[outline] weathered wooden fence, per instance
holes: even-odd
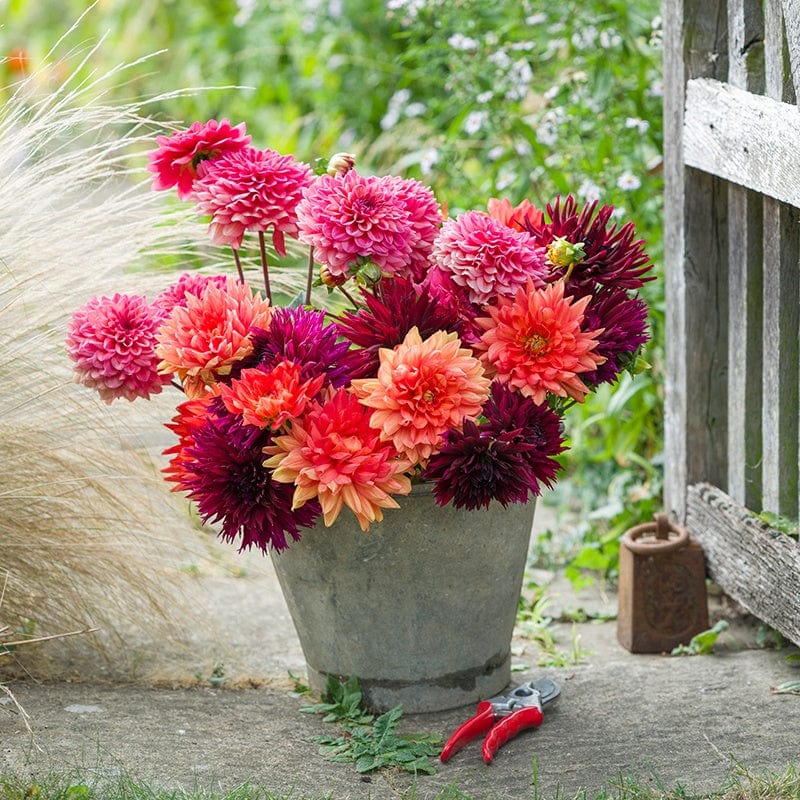
[[[664,0],[665,50],[665,253],[667,284],[667,353],[665,503],[675,517],[692,526],[693,504],[708,503],[709,491],[686,491],[700,481],[724,490],[735,504],[797,518],[799,501],[800,342],[800,109],[800,0]],[[705,517],[705,507],[696,522],[718,519],[722,537],[731,520],[720,514]],[[723,548],[710,567],[722,575],[728,567]],[[796,619],[791,638],[800,639],[800,619]]]

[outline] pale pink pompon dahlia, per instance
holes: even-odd
[[[160,373],[177,374],[189,398],[202,397],[220,375],[228,375],[233,364],[250,354],[253,348],[250,333],[252,327],[268,328],[271,312],[269,303],[251,290],[248,285],[229,277],[223,287],[208,282],[200,296],[186,295],[186,307],[176,306],[158,329],[156,353],[161,360],[158,366]]]
[[[69,355],[75,363],[76,381],[95,389],[106,403],[123,397],[131,401],[138,397],[146,398],[161,391],[162,386],[171,379],[157,372],[158,359],[155,353],[156,333],[161,320],[161,311],[148,304],[144,296],[116,294],[111,297],[93,297],[73,314],[67,331],[66,344]]]
[[[295,210],[304,189],[313,181],[313,173],[307,164],[296,162],[291,155],[282,155],[275,151],[246,147],[236,151],[224,154],[208,162],[201,176],[194,182],[193,189],[198,211],[211,216],[209,230],[213,244],[240,247],[245,231],[273,231],[273,244],[280,255],[285,255],[284,234],[296,237],[298,230]]]
[[[228,119],[223,119],[218,122],[212,119],[205,123],[195,122],[186,130],[177,132],[171,136],[157,136],[158,148],[148,154],[147,170],[154,173],[153,190],[166,190],[176,186],[178,195],[181,200],[189,199],[192,195],[192,183],[201,170],[201,165],[207,160],[228,152],[239,150],[249,144],[251,137],[245,134],[245,123],[232,127]]]
[[[383,348],[379,351],[380,365],[376,378],[357,379],[352,382],[353,389],[363,404],[373,409],[371,424],[379,430],[384,441],[392,442],[399,453],[414,464],[427,460],[440,443],[445,432],[452,429],[460,429],[464,420],[476,418],[489,395],[490,380],[484,375],[483,365],[461,343],[456,334],[439,331],[423,341],[415,326],[409,332],[402,343],[393,349]]]
[[[448,220],[443,226],[433,246],[432,258],[434,263],[450,275],[454,283],[466,289],[473,304],[483,304],[496,296],[511,296],[529,279],[542,286],[549,269],[545,248],[536,247],[530,235],[517,230],[483,212],[470,211],[452,220]]]
[[[585,308],[592,297],[587,296],[575,301],[570,297],[564,297],[564,282],[559,281],[538,290],[530,280],[518,290],[514,299],[501,298],[498,307],[487,307],[490,317],[479,317],[475,321],[486,330],[476,348],[484,350],[482,358],[496,379],[512,387],[538,404],[544,403],[548,393],[582,402],[589,389],[577,375],[595,370],[606,359],[594,352],[602,330],[581,331]]]
[[[440,219],[440,212],[430,190],[423,186],[412,188],[392,177],[361,176],[354,169],[341,176],[321,175],[307,190],[297,209],[300,240],[314,247],[317,261],[327,266],[332,277],[346,276],[363,261],[372,261],[385,274],[409,277],[419,270],[421,261],[427,261],[427,252]]]
[[[274,469],[272,476],[275,481],[295,484],[293,510],[318,497],[326,526],[331,526],[345,505],[351,509],[363,530],[367,530],[371,522],[383,520],[383,508],[397,508],[398,504],[391,495],[404,495],[411,491],[410,479],[402,473],[410,466],[408,462],[400,459],[391,443],[383,442],[378,433],[370,424],[370,411],[345,389],[336,390],[324,403],[314,403],[301,419],[293,421],[289,434],[275,437],[273,445],[264,449],[271,456],[263,465]]]

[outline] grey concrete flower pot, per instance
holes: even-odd
[[[531,533],[535,504],[502,506],[493,502],[488,510],[471,511],[437,507],[428,486],[415,486],[410,496],[398,498],[401,508],[387,510],[383,521],[364,534],[347,508],[329,529],[320,523],[285,551],[271,556],[305,655],[311,688],[323,692],[329,675],[358,677],[368,706],[382,711],[401,703],[409,713],[442,710],[468,704],[501,692],[510,680],[510,646]]]

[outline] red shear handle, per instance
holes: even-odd
[[[492,729],[484,740],[482,752],[485,763],[490,764],[501,746],[524,730],[541,725],[543,720],[543,712],[538,708],[533,706],[517,710],[508,716],[500,720],[496,726]]]
[[[477,713],[471,718],[458,727],[448,740],[442,750],[439,759],[444,762],[461,749],[470,741],[491,728],[495,721],[495,713],[492,704],[487,701],[481,701],[477,707]]]

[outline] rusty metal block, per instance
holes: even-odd
[[[702,548],[689,535],[685,528],[671,524],[665,515],[657,515],[655,521],[631,528],[623,535],[620,552],[617,633],[619,642],[632,653],[667,653],[680,644],[687,644],[694,635],[708,628],[708,614],[705,578],[705,563]]]

